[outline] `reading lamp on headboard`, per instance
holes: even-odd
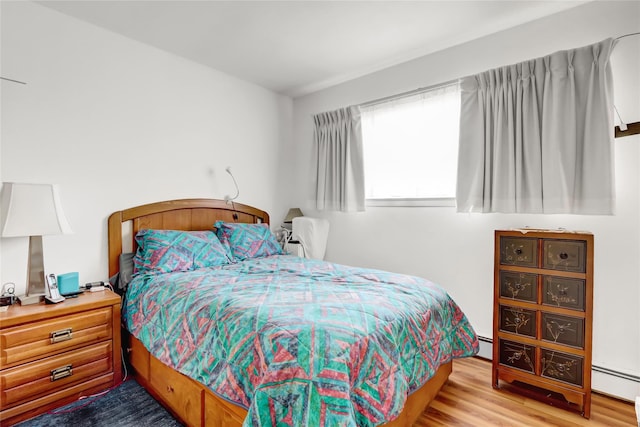
[[[231,204],[233,201],[239,197],[239,188],[234,176],[232,173],[230,166],[227,166],[225,170],[231,177],[233,181],[236,190],[236,194],[233,197],[227,194],[224,198],[227,204]]]
[[[45,275],[43,255],[42,235],[72,234],[72,232],[61,206],[57,184],[4,183],[2,198],[2,224],[1,233],[2,237],[29,237],[28,277],[27,281],[26,294],[19,297],[22,305],[39,303],[45,293]]]

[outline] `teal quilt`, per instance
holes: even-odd
[[[210,388],[215,394],[249,410],[244,426],[375,426],[392,420],[401,412],[408,396],[431,378],[439,366],[454,359],[477,354],[478,342],[474,330],[460,308],[442,288],[422,278],[283,255],[274,255],[226,265],[181,272],[140,274],[133,277],[125,298],[123,317],[128,330],[159,360]]]

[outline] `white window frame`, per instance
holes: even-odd
[[[447,197],[437,198],[371,198],[365,199],[365,205],[371,207],[456,207],[456,201],[455,197]]]
[[[451,197],[407,197],[375,198],[367,197],[365,201],[366,206],[379,207],[456,207],[455,195]],[[411,98],[417,99],[421,96],[428,96],[428,92],[435,92],[447,88],[456,88],[458,93],[460,92],[459,81],[455,80],[439,85],[421,89],[390,97],[385,98],[360,105],[361,110],[364,116],[367,110],[371,108],[382,104],[407,101],[412,102]],[[365,172],[367,168],[366,161],[366,139],[363,131],[363,147],[365,151]],[[456,170],[453,171],[454,179],[457,171],[457,145],[455,158]],[[453,131],[458,132],[457,126]],[[367,178],[365,174],[365,183]]]

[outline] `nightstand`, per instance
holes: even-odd
[[[294,240],[290,241],[286,244],[284,249],[287,254],[304,258],[304,249],[302,245],[299,241],[295,241]]]
[[[61,303],[49,305],[43,303],[27,306],[13,305],[6,311],[0,313],[0,425],[8,426],[76,400],[80,397],[97,393],[119,384],[122,378],[120,323],[121,298],[113,292],[106,290],[98,292],[86,292],[76,298],[68,298]]]

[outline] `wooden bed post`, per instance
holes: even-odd
[[[108,266],[109,272],[109,278],[119,271],[119,256],[122,252],[122,211],[118,211],[109,216],[108,221],[108,252],[109,262]]]

